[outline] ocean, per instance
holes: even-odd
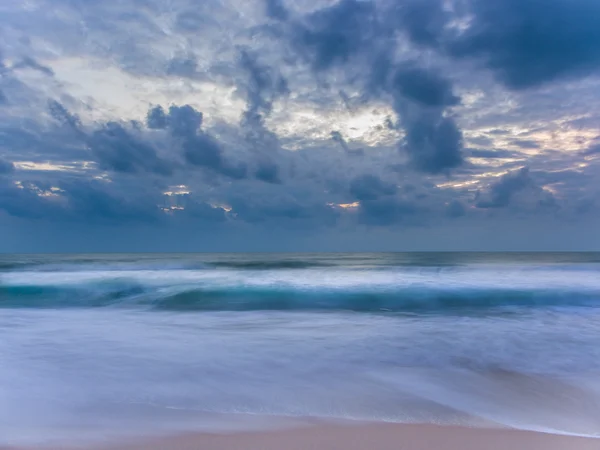
[[[0,446],[197,431],[248,429],[305,419],[504,426],[555,433],[600,436],[600,253],[379,253],[375,254],[134,254],[0,255]]]

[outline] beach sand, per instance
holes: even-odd
[[[320,424],[284,430],[222,434],[201,433],[176,436],[165,438],[143,439],[101,446],[73,447],[78,449],[95,450],[438,450],[600,450],[600,439],[585,438],[506,429],[485,429],[430,425],[381,424],[347,425]],[[52,447],[52,450],[65,449],[65,446]],[[46,450],[50,447],[38,447]],[[9,450],[26,450],[12,448]]]

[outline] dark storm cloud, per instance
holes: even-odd
[[[168,127],[171,133],[175,136],[184,138],[188,138],[191,136],[195,136],[200,130],[203,120],[203,116],[202,112],[196,110],[189,105],[185,105],[181,106],[170,106],[168,116]]]
[[[423,212],[415,202],[399,199],[393,196],[387,196],[362,202],[359,207],[359,221],[367,225],[386,226],[408,221],[418,216]]]
[[[240,63],[241,69],[249,76],[246,85],[247,107],[246,118],[253,118],[258,114],[267,115],[272,111],[273,103],[279,97],[289,94],[289,90],[287,81],[279,72],[272,68],[259,64],[254,55],[243,49],[240,53]]]
[[[169,118],[162,107],[163,106],[158,105],[149,109],[146,118],[146,124],[148,128],[153,129],[166,129],[169,124]]]
[[[138,0],[131,2],[82,2],[78,0],[39,1],[39,12],[19,8],[18,25],[37,42],[47,38],[49,51],[39,46],[27,61],[27,45],[12,51],[0,87],[11,103],[1,108],[0,154],[12,161],[53,163],[30,171],[26,163],[13,175],[1,177],[0,208],[16,216],[117,223],[165,221],[182,224],[189,218],[220,224],[243,223],[305,228],[332,224],[386,226],[421,224],[432,217],[449,223],[518,212],[524,202],[533,210],[554,200],[541,186],[546,183],[561,194],[558,199],[580,194],[593,198],[595,164],[568,172],[558,172],[566,164],[577,168],[575,157],[592,160],[598,149],[566,156],[541,150],[538,156],[528,156],[514,147],[533,148],[535,132],[517,133],[514,129],[528,127],[526,114],[547,108],[539,103],[514,117],[493,104],[494,89],[479,91],[477,74],[466,73],[478,62],[514,90],[591,72],[595,68],[594,49],[579,42],[585,32],[594,39],[589,17],[581,17],[584,29],[572,32],[573,44],[567,51],[564,37],[575,23],[573,13],[558,21],[557,6],[568,8],[567,0],[455,0],[354,0],[295,2],[288,0],[263,0],[262,10],[228,1],[211,2]],[[512,172],[494,182],[473,201],[470,188],[435,188],[445,174],[458,183],[490,178],[472,178],[485,170],[503,171],[524,164],[501,159],[528,159],[532,172]],[[388,131],[366,119],[357,130],[347,131],[364,113],[376,119],[388,104],[392,109]],[[89,80],[75,79],[98,64],[107,71],[101,87],[91,93]],[[66,103],[50,103],[48,112],[62,127],[49,125],[37,106],[50,94]],[[164,102],[150,109],[144,125],[130,121],[141,104]],[[495,126],[515,150],[491,149],[498,143],[483,136],[493,135]],[[165,94],[174,100],[188,94],[204,113],[189,105],[165,106]],[[105,123],[90,123],[87,115],[94,108],[92,117],[132,113]],[[532,100],[524,94],[499,91],[514,104]],[[126,96],[102,95],[113,83],[128,91]],[[595,12],[589,1],[574,0],[573,10]],[[464,149],[460,125],[473,127],[464,134],[470,144],[484,149]],[[245,101],[240,122],[233,124],[240,97]],[[226,96],[235,89],[234,98],[214,99],[213,85]],[[327,118],[320,124],[307,114],[313,108]],[[20,83],[31,86],[32,96],[12,87]],[[542,132],[549,130],[543,116],[535,126]],[[278,102],[284,100],[293,106],[280,114]],[[103,177],[111,182],[86,182],[83,177]],[[464,162],[465,157],[489,159],[485,161]],[[23,190],[11,181],[23,178]],[[594,111],[586,128],[594,128]],[[130,74],[141,75],[138,87]],[[196,83],[174,77],[209,81]],[[497,209],[483,213],[471,208]],[[357,202],[351,209],[337,206]],[[579,117],[582,106],[569,117]]]
[[[247,177],[247,166],[242,163],[233,163],[227,160],[223,154],[223,150],[219,142],[201,129],[203,118],[202,113],[189,105],[177,106],[173,105],[169,107],[167,114],[161,106],[155,106],[149,110],[146,119],[147,126],[152,129],[167,129],[173,138],[180,143],[185,161],[191,165],[208,169],[232,179],[243,179]]]
[[[53,219],[60,215],[60,211],[55,205],[39,195],[33,190],[25,188],[21,189],[12,183],[5,181],[0,178],[0,210],[5,212],[12,216],[16,217],[32,219],[43,218]]]
[[[477,198],[476,205],[477,208],[503,208],[509,206],[517,196],[529,197],[533,199],[535,206],[544,207],[552,207],[556,206],[556,201],[552,194],[541,189],[538,184],[534,181],[528,168],[525,167],[518,170],[505,174],[496,182],[491,185],[488,192],[481,197]]]
[[[346,63],[354,56],[363,52],[370,47],[374,42],[368,38],[373,35],[375,22],[373,21],[375,10],[374,5],[370,2],[354,0],[341,0],[331,6],[315,11],[299,23],[292,24],[292,44],[301,56],[310,63],[315,70],[320,71],[328,69],[336,65],[341,65]]]
[[[397,190],[397,186],[393,184],[385,182],[375,175],[363,175],[353,179],[350,183],[350,187],[349,189],[350,193],[356,200],[363,201],[375,200],[382,196],[393,195]]]
[[[463,203],[457,200],[452,200],[447,206],[446,210],[446,214],[448,217],[455,218],[464,216],[466,213],[466,209]]]
[[[80,180],[60,184],[67,202],[65,214],[78,219],[93,222],[113,222],[118,223],[130,221],[135,222],[154,222],[162,219],[156,204],[156,198],[147,192],[142,196],[125,196],[120,192],[110,192],[105,185],[107,183]]]
[[[365,97],[392,96],[394,109],[406,134],[406,138],[402,146],[407,152],[413,168],[419,171],[435,174],[445,172],[461,165],[463,144],[462,133],[453,117],[448,112],[448,108],[458,105],[461,99],[453,93],[452,82],[438,74],[434,69],[426,69],[413,62],[394,63],[395,34],[401,26],[393,20],[401,21],[414,38],[427,43],[430,39],[417,32],[419,27],[430,27],[437,19],[428,19],[429,11],[421,11],[416,3],[409,2],[401,12],[393,11],[392,18],[378,13],[375,3],[355,0],[341,0],[333,5],[311,13],[298,22],[288,24],[293,31],[290,39],[298,54],[310,63],[315,72],[320,73],[337,66],[346,67],[350,83],[358,83]],[[407,22],[413,24],[412,28],[406,26]]]
[[[300,225],[306,225],[319,226],[331,224],[336,220],[337,214],[333,209],[321,203],[305,202],[300,202],[294,198],[286,195],[282,197],[264,198],[259,199],[255,198],[232,198],[230,202],[233,212],[239,220],[250,223],[276,223],[289,224],[298,221]]]
[[[161,175],[169,175],[173,172],[171,165],[158,157],[156,151],[149,143],[145,142],[139,137],[135,136],[122,125],[115,122],[108,122],[99,129],[94,131],[87,139],[87,144],[98,162],[101,169],[124,173],[132,173],[149,172]]]
[[[60,184],[61,192],[52,196],[43,196],[38,186],[24,183],[22,187],[0,182],[0,209],[15,217],[35,219],[52,219],[62,221],[73,221],[93,223],[106,223],[141,222],[158,221],[161,217],[158,209],[147,192],[142,196],[125,196],[119,192],[110,192],[106,183],[98,181],[76,180],[63,180]]]
[[[534,185],[527,167],[502,176],[499,181],[491,185],[489,193],[489,199],[479,200],[476,205],[479,208],[499,208],[508,206],[513,196],[529,187]]]
[[[450,81],[431,71],[411,66],[399,68],[395,74],[392,86],[392,91],[394,98],[394,109],[397,113],[406,134],[404,141],[405,148],[410,158],[412,166],[420,171],[434,174],[443,172],[459,166],[463,163],[462,151],[463,147],[463,138],[462,133],[452,116],[446,114],[445,107],[456,105],[460,99],[454,95]]]
[[[600,20],[600,3],[594,0],[475,0],[470,3],[472,19],[469,29],[450,45],[450,52],[456,56],[478,57],[483,59],[488,67],[495,71],[503,82],[510,88],[521,89],[537,85],[563,77],[583,75],[600,68],[600,29],[597,25]]]
[[[440,107],[453,106],[459,104],[460,98],[454,95],[451,82],[434,72],[410,65],[399,67],[395,73],[392,85],[392,89],[395,94],[429,107]]]
[[[206,203],[197,201],[190,198],[185,203],[185,210],[181,213],[186,217],[188,217],[201,220],[207,222],[218,223],[225,222],[227,219],[226,213],[222,208],[214,207]]]
[[[14,170],[14,164],[11,162],[3,160],[5,159],[0,158],[0,175],[12,173]]]
[[[289,12],[283,3],[283,0],[265,0],[266,15],[271,18],[279,20],[287,20],[289,16]]]
[[[453,118],[445,116],[438,111],[422,111],[415,113],[405,114],[403,121],[406,132],[405,142],[407,151],[411,159],[411,163],[417,170],[433,174],[441,173],[461,165],[463,161],[461,152],[462,148],[462,133]]]
[[[48,103],[48,108],[51,116],[57,121],[61,124],[67,126],[78,134],[82,134],[82,131],[80,130],[81,124],[80,120],[78,116],[69,112],[62,104],[54,100],[50,100]]]
[[[447,27],[455,17],[444,8],[442,0],[413,0],[396,6],[399,20],[414,43],[437,49],[454,58],[467,58],[482,61],[486,67],[494,71],[500,81],[511,89],[518,90],[540,85],[558,79],[586,75],[600,68],[600,30],[597,25],[600,20],[600,3],[594,0],[470,0],[454,3],[454,13],[468,25],[459,31]]]
[[[436,47],[439,46],[440,32],[446,24],[449,19],[449,14],[443,7],[441,0],[406,0],[393,3],[391,10],[386,12],[390,22],[388,26],[400,28],[415,44]]]
[[[257,179],[267,183],[276,184],[280,184],[281,180],[279,176],[279,170],[278,166],[270,162],[264,162],[260,164],[255,173],[255,176]]]
[[[52,117],[64,126],[72,130],[77,137],[83,141],[93,154],[101,169],[117,172],[131,174],[145,172],[149,172],[161,175],[169,175],[173,172],[170,164],[158,157],[156,150],[150,143],[146,142],[138,134],[135,129],[127,130],[124,125],[117,122],[107,122],[97,129],[90,133],[85,132],[77,115],[70,113],[61,103],[51,100],[49,104],[49,110]]]

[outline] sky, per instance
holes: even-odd
[[[600,2],[592,0],[6,0],[0,3],[0,252],[199,251],[489,251],[600,250],[600,64]]]

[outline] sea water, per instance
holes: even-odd
[[[567,434],[600,435],[600,253],[530,254],[393,253],[387,254],[178,254],[0,255],[0,445],[36,443],[203,430],[232,430],[277,423],[277,418],[309,418],[474,425],[489,424]]]

